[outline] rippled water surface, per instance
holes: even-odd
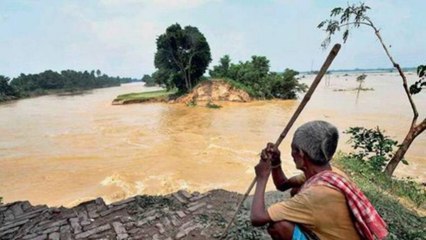
[[[223,103],[221,109],[217,110],[198,106],[193,108],[178,104],[153,103],[118,106],[111,105],[112,99],[119,94],[132,92],[154,90],[145,88],[140,84],[127,84],[120,87],[99,89],[83,95],[71,96],[47,96],[23,100],[0,105],[0,194],[6,202],[27,199],[36,204],[42,203],[71,206],[85,200],[101,196],[109,202],[137,194],[164,194],[184,188],[194,191],[206,191],[217,187],[244,193],[253,176],[253,167],[257,161],[257,154],[269,140],[274,142],[299,103],[299,100],[281,101],[259,101],[248,103]],[[401,141],[408,129],[411,118],[411,112],[397,75],[393,74],[369,74],[364,86],[375,90],[361,92],[358,99],[354,91],[334,91],[336,90],[357,87],[356,76],[335,76],[325,77],[295,125],[299,125],[309,120],[320,119],[332,122],[342,131],[351,126],[382,127],[391,136]],[[421,181],[426,181],[426,133],[422,134],[412,145],[406,157],[411,165],[398,167],[396,174],[400,176],[415,176]],[[288,175],[297,173],[289,156],[289,136],[280,147],[284,161],[284,167]],[[419,119],[424,119],[426,110],[426,93],[414,97],[421,115]],[[342,135],[339,150],[348,151],[347,137]],[[308,76],[301,81],[310,83],[314,77]],[[411,74],[408,78],[415,80],[415,75]],[[273,190],[272,182],[267,186]]]

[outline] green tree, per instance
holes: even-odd
[[[270,72],[269,60],[263,56],[252,56],[251,61],[241,62],[235,64],[231,63],[229,55],[226,55],[221,58],[218,65],[213,67],[209,74],[213,77],[231,79],[233,84],[237,87],[241,88],[249,93],[253,98],[268,99],[274,98],[287,99],[292,99],[296,98],[298,92],[302,92],[306,89],[306,85],[299,83],[297,78],[298,72],[287,68],[283,73]]]
[[[166,74],[170,75],[161,79],[168,87],[172,84],[182,92],[186,92],[190,90],[195,86],[199,79],[204,73],[211,60],[210,48],[205,37],[196,27],[188,26],[182,29],[179,24],[175,24],[168,27],[165,33],[161,35],[157,38],[157,50],[154,61],[155,67],[160,71],[161,75]]]
[[[349,33],[352,29],[364,26],[371,28],[374,32],[386,54],[393,66],[398,72],[401,78],[403,84],[402,85],[411,107],[413,114],[413,116],[409,130],[407,134],[397,150],[385,168],[385,173],[389,176],[391,176],[399,163],[403,160],[405,154],[416,137],[420,135],[426,128],[426,117],[419,123],[417,122],[419,114],[415,103],[412,97],[413,91],[411,93],[407,83],[407,79],[399,64],[393,58],[387,46],[382,39],[379,28],[377,28],[369,16],[367,16],[367,11],[371,8],[362,3],[358,5],[350,5],[345,8],[337,7],[331,10],[330,18],[321,22],[318,26],[318,28],[322,28],[327,33],[327,37],[322,44],[323,48],[329,45],[332,35],[344,28],[343,35],[343,41],[346,42],[348,38]],[[422,78],[419,73],[419,69],[424,69],[419,66],[418,71],[419,77]],[[411,86],[412,90],[416,87]]]
[[[15,88],[9,85],[10,79],[7,77],[0,75],[0,102],[3,101],[9,100],[16,99],[20,96],[19,95]]]
[[[145,82],[145,86],[149,87],[157,85],[156,84],[155,79],[149,75],[147,74],[145,74],[142,79],[143,82]]]
[[[219,61],[219,65],[213,67],[213,70],[210,70],[209,73],[211,77],[216,78],[227,78],[229,77],[228,72],[230,67],[231,61],[229,55],[224,55]]]

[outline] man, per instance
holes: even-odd
[[[272,238],[285,240],[302,239],[374,239],[374,235],[379,239],[383,239],[387,234],[386,225],[365,196],[348,178],[344,173],[333,167],[329,163],[336,151],[338,140],[338,130],[332,125],[324,121],[313,121],[304,124],[295,131],[292,142],[292,156],[297,169],[303,171],[303,175],[287,179],[281,167],[280,151],[270,142],[262,152],[260,162],[255,168],[257,183],[251,211],[251,221],[254,226],[262,226],[269,223],[268,231]],[[264,202],[264,195],[267,182],[271,172],[277,189],[283,191],[292,188],[293,197],[282,202],[274,204],[266,210]]]

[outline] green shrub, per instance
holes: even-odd
[[[389,235],[387,239],[425,239],[426,233],[426,218],[422,217],[405,207],[400,202],[400,198],[403,198],[414,203],[419,207],[424,209],[426,197],[424,187],[410,179],[406,179],[400,180],[387,177],[386,175],[373,170],[369,167],[358,160],[344,154],[338,154],[334,162],[343,170],[350,175],[352,179],[362,190],[388,225],[389,227]]]
[[[298,82],[297,76],[299,72],[289,69],[285,69],[284,73],[270,72],[269,60],[263,56],[252,56],[251,61],[241,62],[237,64],[230,64],[229,56],[226,56],[222,58],[218,66],[214,66],[210,73],[211,76],[217,78],[226,78],[228,82],[237,88],[244,90],[252,97],[260,99],[270,99],[274,98],[287,99],[295,99],[298,92],[302,92],[306,90],[306,85]]]
[[[374,129],[367,129],[363,127],[350,127],[345,133],[351,135],[349,141],[356,152],[350,154],[350,156],[364,163],[368,166],[374,171],[381,172],[393,155],[393,151],[394,147],[397,147],[398,142],[389,138],[389,137],[384,135],[382,131],[377,127]],[[407,160],[403,160],[403,163],[407,164]]]
[[[188,107],[193,107],[197,106],[197,102],[194,100],[192,100],[186,104]]]
[[[222,106],[212,103],[214,102],[209,101],[206,105],[207,108],[216,109],[220,109]]]

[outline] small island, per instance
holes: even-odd
[[[145,75],[142,79],[147,86],[160,86],[167,90],[141,93],[131,93],[118,96],[113,102],[114,105],[123,104],[159,101],[164,102],[182,102],[193,106],[198,101],[212,102],[217,101],[231,101],[246,102],[252,99],[295,99],[298,92],[304,92],[307,86],[298,82],[298,72],[287,68],[282,72],[274,72],[270,70],[270,61],[264,56],[252,56],[250,61],[231,63],[231,59],[228,54],[221,58],[218,65],[214,66],[209,72],[209,77],[203,76],[211,59],[210,48],[204,36],[196,27],[188,26],[182,28],[178,23],[168,27],[165,33],[157,38],[157,50],[154,61],[157,71],[151,75]],[[198,36],[195,41],[187,42],[188,38],[194,35]]]

